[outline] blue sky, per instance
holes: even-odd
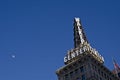
[[[88,40],[92,46],[98,50],[100,54],[104,56],[105,60],[105,65],[110,68],[108,69],[113,69],[112,58],[113,56],[120,65],[120,57],[119,59],[120,53],[120,4],[119,6],[120,2],[119,0],[102,0],[98,1],[94,0],[0,0],[0,80],[57,80],[57,75],[56,77],[55,71],[60,67],[64,65],[63,60],[63,58],[66,54],[67,50],[69,50],[74,47],[73,44],[73,21],[74,17],[80,17]],[[15,55],[17,57],[13,58],[12,59],[11,55]]]

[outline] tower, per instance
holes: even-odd
[[[74,48],[68,51],[64,58],[64,61],[65,65],[57,70],[56,73],[58,77],[58,80],[119,80],[119,78],[112,73],[109,69],[104,66],[104,58],[99,54],[97,50],[91,47],[87,39],[82,26],[81,22],[79,18],[75,18],[74,21]]]

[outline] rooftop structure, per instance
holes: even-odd
[[[100,55],[96,49],[92,48],[87,39],[82,26],[81,22],[79,18],[75,18],[74,21],[74,48],[68,51],[64,58],[64,61],[65,65],[57,70],[56,73],[58,77],[58,80],[120,80],[116,75],[111,72],[108,68],[104,66],[104,59],[102,55]]]

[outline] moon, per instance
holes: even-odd
[[[16,56],[15,55],[11,55],[12,58],[16,58]]]

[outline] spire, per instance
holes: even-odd
[[[75,18],[74,21],[74,47],[76,48],[80,46],[80,44],[83,44],[84,42],[88,42],[83,29],[79,18]]]

